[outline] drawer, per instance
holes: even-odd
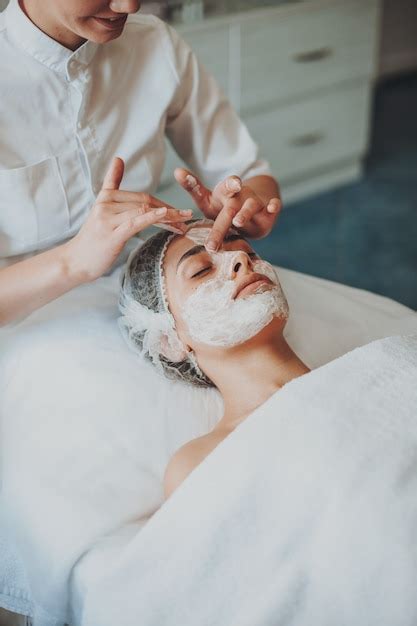
[[[285,106],[263,114],[243,117],[251,134],[260,147],[260,154],[269,160],[273,171],[279,181],[293,181],[301,178],[310,171],[364,152],[367,147],[371,88],[367,82],[332,92],[324,97],[310,99],[304,102]]]
[[[241,110],[247,111],[269,103],[283,101],[348,79],[371,76],[374,72],[379,3],[375,0],[355,0],[308,7],[308,3],[302,3],[302,12],[286,14],[278,8],[263,16],[245,20],[241,24],[241,53],[242,57],[241,96]]]

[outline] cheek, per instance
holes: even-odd
[[[98,14],[103,13],[103,11],[106,11],[108,3],[102,2],[86,2],[81,0],[77,0],[77,2],[69,3],[65,2],[64,5],[68,6],[68,4],[71,4],[71,9],[72,15],[78,16],[79,19],[85,19]]]
[[[176,277],[172,276],[169,273],[165,275],[165,282],[166,296],[170,312],[174,318],[177,331],[184,328],[181,312],[183,302],[187,296],[182,285],[176,279]]]
[[[178,335],[184,344],[189,344],[190,338],[188,332],[188,328],[183,318],[182,311],[182,307],[179,302],[174,303],[170,303],[170,310],[172,315],[174,319],[175,327]]]
[[[174,297],[175,298],[170,298],[168,299],[169,305],[169,309],[171,313],[174,318],[177,329],[178,329],[183,326],[183,323],[181,313],[181,301],[178,299]]]

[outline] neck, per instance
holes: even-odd
[[[82,45],[86,40],[66,28],[55,19],[50,10],[47,10],[43,3],[35,0],[19,0],[20,7],[26,15],[40,30],[63,46],[73,51]]]
[[[224,415],[216,427],[229,431],[233,429],[267,399],[291,380],[310,371],[308,367],[303,363],[290,347],[281,334],[272,341],[267,342],[250,350],[246,349],[244,353],[237,351],[226,360],[217,361],[212,368],[216,376],[211,376],[223,397],[224,407]]]

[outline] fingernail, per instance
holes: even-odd
[[[238,217],[239,218],[234,218],[232,223],[233,223],[235,226],[240,227],[244,224],[244,218]]]
[[[241,183],[237,180],[233,178],[229,178],[228,180],[227,178],[226,185],[227,189],[230,191],[236,192],[241,190]]]
[[[180,215],[188,215],[192,214],[192,210],[190,209],[188,210],[181,210],[179,211]]]
[[[155,212],[156,215],[159,216],[164,215],[167,211],[167,207],[160,207],[162,208],[158,208]]]
[[[188,187],[192,189],[197,186],[197,181],[195,177],[189,174],[188,174],[185,179],[186,183],[187,183]]]
[[[205,247],[206,247],[208,251],[215,252],[217,251],[218,245],[216,241],[212,240],[208,240],[206,243]]]

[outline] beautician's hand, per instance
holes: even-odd
[[[207,245],[208,249],[218,249],[231,225],[235,226],[244,236],[256,239],[266,236],[271,230],[282,207],[281,198],[273,196],[266,201],[250,186],[244,184],[238,176],[230,176],[216,185],[213,191],[207,188],[189,171],[183,168],[175,168],[174,175],[177,181],[185,190],[189,192],[197,206],[207,218],[215,220]],[[266,179],[271,177],[256,177]]]
[[[123,191],[119,189],[124,171],[124,163],[122,159],[115,157],[106,175],[101,189],[87,219],[76,236],[66,243],[66,257],[68,266],[79,275],[81,282],[87,282],[98,278],[108,270],[131,237],[146,228],[157,223],[169,224],[176,227],[180,232],[184,230],[184,222],[192,217],[192,211],[179,211],[146,193]]]

